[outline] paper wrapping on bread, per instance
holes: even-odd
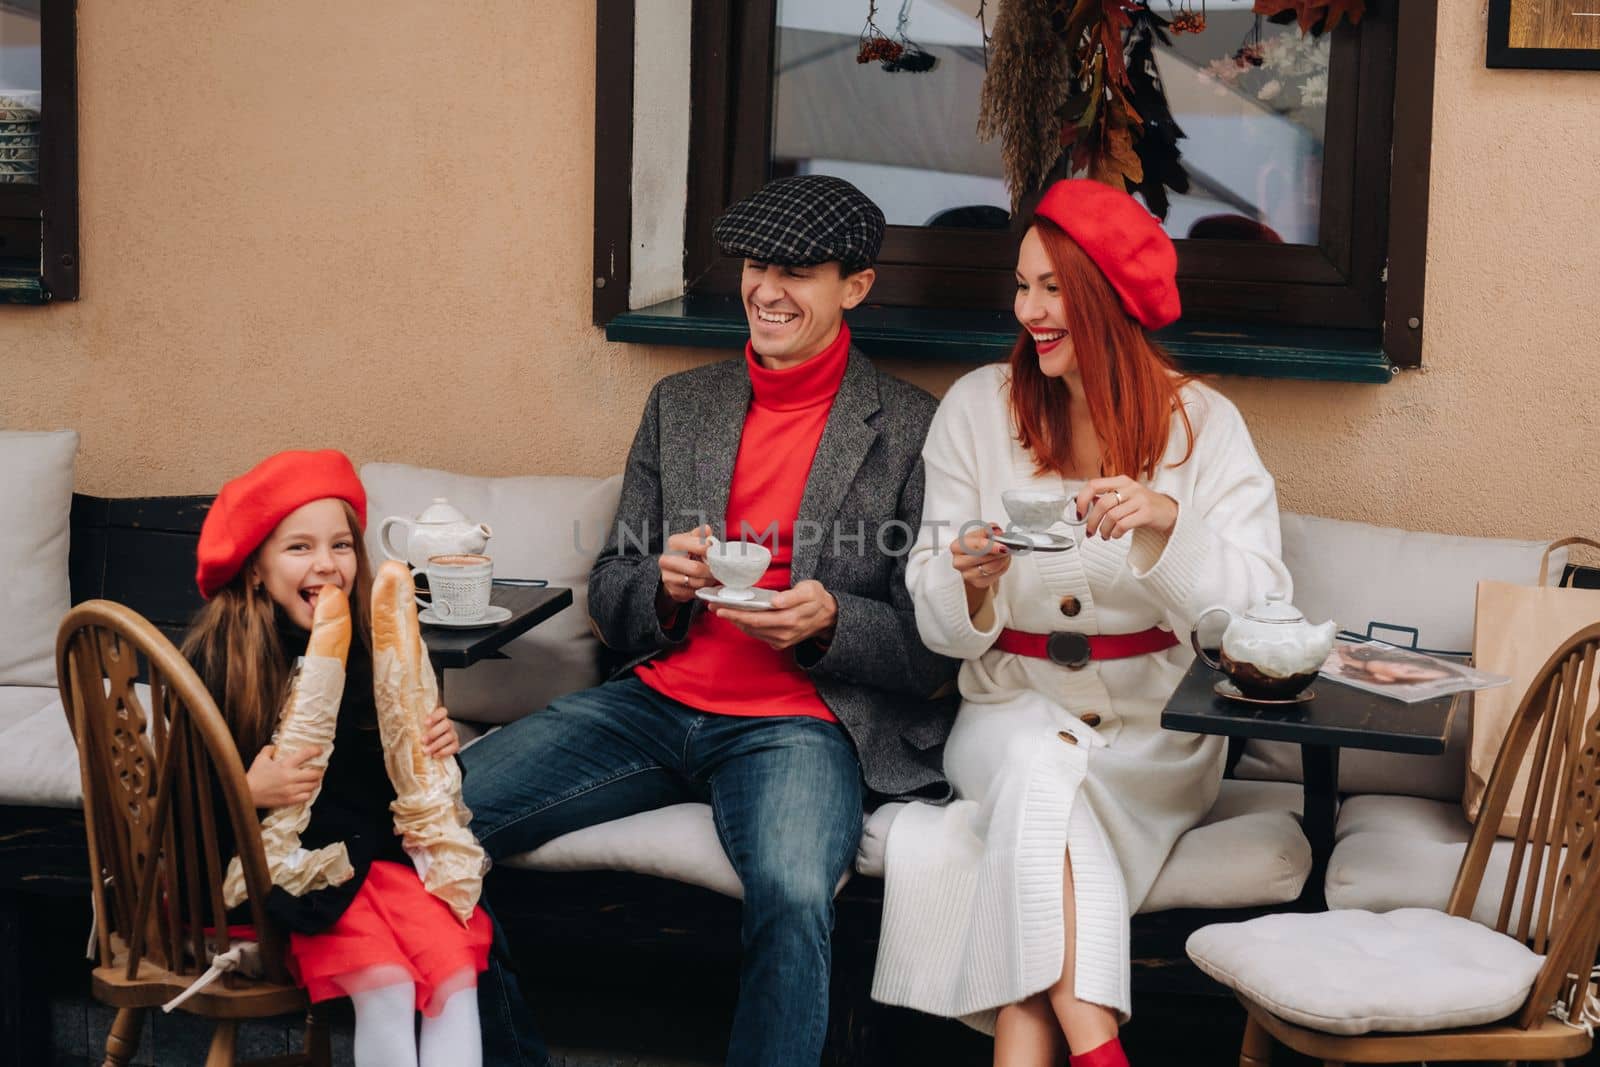
[[[389,777],[398,797],[392,804],[395,828],[426,889],[447,904],[463,925],[468,921],[480,896],[489,859],[469,829],[470,813],[461,799],[461,775],[455,760],[430,757],[423,745],[427,719],[439,705],[437,682],[421,638],[411,573],[404,564],[390,560],[380,567],[373,584],[373,659],[375,703]]]
[[[331,757],[344,684],[351,628],[348,600],[342,591],[332,585],[323,587],[317,597],[310,638],[272,738],[278,754],[285,755],[308,748],[316,751],[302,766],[320,771],[326,768]],[[297,898],[311,891],[345,883],[354,875],[345,844],[339,841],[311,851],[302,847],[299,838],[311,819],[312,807],[320,793],[320,782],[306,802],[271,809],[260,825],[271,882]],[[224,904],[232,909],[247,897],[241,863],[235,856],[230,862],[223,887]]]

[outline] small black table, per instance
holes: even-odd
[[[1470,714],[1470,691],[1409,704],[1319,677],[1313,685],[1316,697],[1307,703],[1277,707],[1252,706],[1217,696],[1212,689],[1221,676],[1197,657],[1164,708],[1160,724],[1165,728],[1192,732],[1298,743],[1301,748],[1304,789],[1303,828],[1312,848],[1313,860],[1308,902],[1321,906],[1325,872],[1333,847],[1337,808],[1339,749],[1352,748],[1425,755],[1443,753],[1454,716]]]
[[[429,658],[437,674],[441,695],[443,691],[443,670],[466,668],[481,660],[507,658],[499,649],[573,603],[572,590],[564,587],[531,587],[494,585],[491,591],[491,604],[509,609],[512,613],[510,618],[500,623],[474,628],[447,628],[422,624],[422,637],[429,651]]]

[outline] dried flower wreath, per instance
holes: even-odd
[[[979,0],[978,17],[985,33],[986,67],[977,131],[982,140],[1000,139],[1004,171],[1015,211],[1025,199],[1056,178],[1081,174],[1142,195],[1155,215],[1166,218],[1169,190],[1186,193],[1190,184],[1176,142],[1185,136],[1173,119],[1154,60],[1154,42],[1171,45],[1168,33],[1201,32],[1205,27],[1204,2],[1197,14],[1186,0],[1170,21],[1152,11],[1147,0],[1004,0],[995,16],[992,34],[987,24],[987,0]],[[1359,23],[1366,0],[1255,0],[1254,11],[1277,23],[1298,22],[1302,33],[1319,35],[1346,21]]]

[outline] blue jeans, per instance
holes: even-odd
[[[855,749],[840,726],[807,717],[751,718],[707,714],[668,699],[631,677],[567,696],[464,750],[466,802],[474,814],[472,828],[493,858],[524,852],[570,831],[683,801],[710,802],[720,840],[744,887],[740,992],[726,1062],[733,1067],[816,1067],[826,1034],[834,888],[854,856],[862,825],[863,786]],[[486,1048],[496,1044],[488,1033],[505,1015],[484,1012]],[[497,976],[491,972],[480,985],[480,997],[494,997]]]

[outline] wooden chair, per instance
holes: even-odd
[[[207,689],[175,647],[141,616],[120,604],[93,599],[70,610],[58,631],[57,665],[60,688],[80,758],[99,963],[91,977],[94,997],[119,1010],[107,1041],[106,1067],[126,1065],[138,1047],[145,1009],[161,1005],[189,987],[232,943],[221,889],[228,856],[219,851],[218,827],[225,818],[239,847],[248,893],[249,920],[257,935],[262,971],[260,979],[227,973],[185,1001],[181,1010],[218,1020],[206,1064],[211,1067],[235,1063],[238,1020],[308,1010],[307,998],[284,971],[282,936],[268,920],[263,907],[270,884],[258,825],[237,748]],[[275,1067],[329,1064],[330,1048],[325,1024],[309,1013],[303,1053],[257,1062]],[[135,684],[141,676],[149,683],[148,699]]]
[[[1577,632],[1549,658],[1522,700],[1496,760],[1482,808],[1446,907],[1448,914],[1470,918],[1484,881],[1492,847],[1522,766],[1530,767],[1505,879],[1487,887],[1500,893],[1496,930],[1516,938],[1547,957],[1521,1010],[1499,1023],[1447,1031],[1339,1036],[1298,1027],[1241,997],[1249,1015],[1240,1058],[1241,1067],[1267,1067],[1274,1040],[1334,1067],[1348,1063],[1396,1063],[1426,1061],[1558,1062],[1587,1053],[1593,1041],[1589,1034],[1550,1016],[1550,1007],[1560,999],[1575,1020],[1582,1015],[1600,940],[1600,714],[1594,701],[1600,630],[1600,623]]]

